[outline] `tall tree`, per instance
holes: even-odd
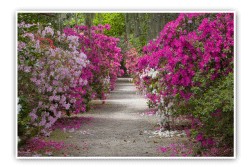
[[[85,16],[85,25],[89,27],[91,27],[93,24],[93,22],[95,14],[93,13],[86,13]]]

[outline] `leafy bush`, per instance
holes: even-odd
[[[220,148],[225,146],[233,148],[234,138],[234,80],[233,73],[230,74],[214,81],[212,85],[204,90],[198,90],[199,92],[195,96],[191,97],[189,101],[184,101],[179,103],[178,107],[176,107],[176,112],[179,114],[186,114],[191,115],[195,118],[199,120],[200,124],[198,125],[194,125],[195,130],[202,135],[204,139],[209,138],[213,138],[217,140]]]

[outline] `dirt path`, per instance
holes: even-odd
[[[93,101],[95,108],[91,111],[82,115],[85,117],[89,117],[93,118],[88,124],[84,124],[81,128],[73,132],[68,132],[64,133],[61,131],[56,131],[51,135],[51,139],[56,139],[60,135],[66,143],[71,143],[77,147],[67,150],[67,153],[61,152],[53,156],[61,156],[62,154],[66,154],[70,156],[80,156],[84,157],[89,156],[93,157],[96,156],[110,156],[115,157],[124,156],[128,156],[132,157],[137,156],[143,157],[148,156],[165,156],[157,149],[161,146],[165,146],[172,142],[180,141],[184,138],[169,138],[157,136],[152,136],[152,132],[156,131],[157,120],[156,120],[155,116],[142,115],[149,110],[145,100],[142,96],[137,94],[135,86],[125,78],[119,78],[116,87],[109,96],[104,105],[99,101]]]

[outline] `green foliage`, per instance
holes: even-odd
[[[143,46],[145,46],[147,42],[146,37],[144,36],[134,37],[134,35],[132,34],[130,34],[129,38],[129,42],[135,49],[136,47],[136,49],[140,54],[142,51]]]
[[[57,20],[58,14],[50,13],[18,13],[18,23],[25,22],[26,24],[30,23],[28,24],[35,24],[39,23],[40,25],[47,26],[52,26],[52,27],[57,29],[58,27],[58,18]]]
[[[30,112],[34,107],[35,104],[36,106],[39,99],[39,95],[37,91],[36,93],[36,88],[34,84],[30,81],[30,74],[25,73],[23,72],[19,72],[18,77],[18,98],[19,96],[18,104],[21,105],[21,108],[18,114],[18,136],[21,137],[21,142],[25,142],[25,141],[33,136],[35,136],[39,131],[38,127],[35,127],[30,124],[30,118],[29,114]],[[33,96],[37,98],[35,99],[32,100],[34,101],[29,101],[29,97],[25,96],[22,95],[24,91],[26,93],[30,96]]]
[[[187,114],[191,114],[197,118],[201,121],[202,125],[198,130],[205,135],[214,137],[222,141],[221,143],[232,146],[233,145],[234,125],[234,77],[232,72],[228,76],[224,76],[220,78],[213,82],[211,86],[203,89],[198,87],[193,88],[195,95],[190,100],[185,102],[181,102],[179,106],[176,109],[177,113]]]
[[[72,14],[67,14],[71,16],[63,21],[63,25],[66,26],[72,27],[76,25],[82,25],[85,21],[85,17],[83,13],[70,13]]]
[[[123,13],[99,13],[95,14],[95,17],[93,21],[93,24],[96,25],[102,24],[103,25],[108,24],[112,27],[111,28],[109,31],[105,31],[105,34],[109,36],[119,37],[123,35],[125,31],[125,19]]]

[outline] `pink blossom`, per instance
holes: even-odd
[[[168,149],[165,147],[159,147],[159,150],[163,153],[167,152]]]

